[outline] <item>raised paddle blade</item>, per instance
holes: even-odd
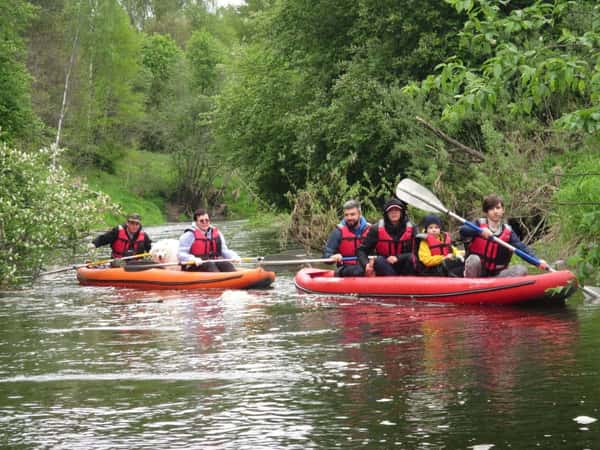
[[[448,210],[433,193],[423,186],[410,179],[405,178],[396,186],[396,196],[401,200],[419,209],[430,212],[440,212],[448,214]]]

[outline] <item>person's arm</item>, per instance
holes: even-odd
[[[514,247],[515,247],[528,254],[535,257],[535,253],[528,247],[523,243],[514,231],[511,232],[510,238],[508,243]]]
[[[378,240],[378,225],[373,225],[370,229],[366,236],[361,245],[357,250],[356,255],[361,265],[364,269],[369,262],[369,256],[372,252],[376,245]]]
[[[146,232],[144,232],[144,252],[148,252],[151,250],[152,242],[152,241]]]
[[[419,261],[426,267],[434,267],[442,263],[444,259],[444,255],[432,255],[431,250],[429,246],[425,240],[421,240],[419,245],[418,254]]]
[[[193,231],[187,231],[180,237],[179,241],[178,258],[181,263],[190,261],[195,260],[195,256],[190,253],[191,247],[195,239]]]
[[[92,242],[96,247],[99,247],[112,244],[116,239],[118,235],[118,227],[114,227],[114,228],[103,234],[96,237]]]
[[[462,240],[466,240],[464,239],[470,240],[474,238],[475,237],[480,235],[480,233],[472,229],[468,226],[467,225],[463,225],[459,227],[459,233]],[[479,221],[477,220],[473,222],[475,225],[479,226]]]
[[[509,243],[510,244],[524,252],[536,258],[538,258],[533,251],[522,242],[514,231],[513,231],[510,238]],[[549,270],[550,268],[547,262],[543,259],[539,259],[540,263],[538,267],[542,270]]]
[[[228,248],[226,242],[226,241],[222,233],[221,234],[220,232],[219,237],[221,241],[221,252],[223,256],[224,259],[235,259],[239,260],[241,259],[239,255],[234,251]]]
[[[323,252],[323,258],[329,258],[340,253],[338,251],[341,241],[342,234],[340,229],[336,227],[330,234],[325,245]]]

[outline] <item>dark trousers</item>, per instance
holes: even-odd
[[[374,268],[377,276],[413,275],[416,273],[415,266],[415,259],[414,255],[406,253],[408,254],[402,254],[398,256],[398,261],[392,265],[387,261],[387,257],[379,256],[375,259]]]
[[[421,275],[428,276],[436,276],[459,277],[463,277],[464,267],[464,263],[457,259],[452,259],[448,260],[444,260],[440,265],[432,267],[425,267],[420,273]]]
[[[232,272],[236,271],[235,266],[230,262],[209,261],[205,261],[202,265],[196,266],[193,265],[183,266],[183,271],[211,272]]]
[[[337,277],[359,277],[364,275],[364,270],[360,264],[343,264],[336,269],[335,273]]]

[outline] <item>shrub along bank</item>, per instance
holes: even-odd
[[[59,165],[52,166],[52,152],[47,149],[29,153],[18,150],[0,142],[0,255],[0,285],[14,284],[35,276],[56,249],[75,249],[99,215],[111,212],[116,212],[107,196],[90,188],[79,178],[72,177]]]

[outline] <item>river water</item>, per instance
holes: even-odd
[[[600,334],[600,305],[577,294],[564,307],[544,308],[473,307],[408,303],[399,307],[373,301],[324,298],[296,292],[292,281],[296,267],[278,267],[276,284],[270,290],[209,292],[153,291],[79,286],[72,271],[41,280],[31,289],[0,293],[0,448],[115,449],[230,449],[385,448],[420,449],[559,448],[580,449],[600,447]],[[267,256],[287,259],[302,252],[279,252],[275,231],[248,231],[245,221],[221,223],[229,244],[243,256]],[[183,223],[148,229],[153,239],[179,236]]]

